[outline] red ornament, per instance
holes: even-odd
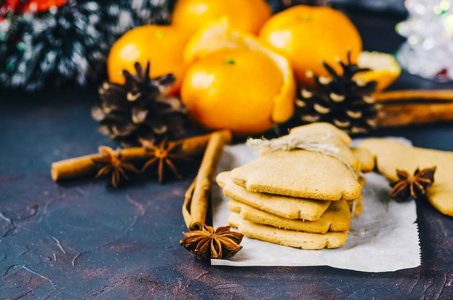
[[[54,7],[59,7],[63,5],[63,4],[67,2],[67,0],[30,0],[22,9],[22,11],[25,12],[29,11],[32,12],[41,12],[49,10]],[[12,0],[16,2],[18,1],[16,0]]]
[[[6,14],[12,13],[14,14],[20,12],[30,12],[34,13],[47,11],[61,6],[67,2],[67,0],[32,0],[28,1],[14,0],[7,0],[4,4],[0,6],[0,21],[5,18]]]

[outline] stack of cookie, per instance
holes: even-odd
[[[229,209],[233,212],[228,221],[231,226],[236,228],[247,237],[283,245],[306,249],[336,248],[344,244],[348,234],[352,208],[354,216],[361,212],[361,184],[365,183],[360,177],[360,171],[367,172],[374,168],[373,156],[366,150],[361,148],[349,149],[350,137],[330,124],[317,123],[292,129],[290,136],[310,142],[311,151],[297,149],[273,151],[272,146],[262,149],[260,158],[229,172],[222,172],[217,177],[217,183],[223,188],[224,194],[232,199],[228,204]]]

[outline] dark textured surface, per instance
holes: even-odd
[[[155,298],[172,299],[196,298],[213,299],[287,298],[412,299],[453,299],[452,283],[453,279],[453,218],[442,215],[430,205],[421,201],[417,204],[418,220],[422,253],[422,265],[417,268],[389,273],[365,273],[322,267],[260,267],[246,268],[214,267],[196,260],[178,245],[185,227],[181,213],[183,195],[196,171],[196,167],[185,170],[186,180],[169,182],[161,187],[154,181],[142,181],[117,190],[110,189],[102,180],[81,179],[59,184],[52,182],[50,175],[50,164],[54,161],[95,152],[98,145],[112,143],[96,132],[96,124],[89,116],[90,107],[97,98],[94,90],[68,89],[30,94],[0,91],[0,299],[93,299]],[[402,40],[393,31],[395,20],[376,19],[371,16],[355,15],[353,19],[359,27],[366,49],[393,52]],[[373,134],[380,136],[390,135],[403,136],[410,139],[419,146],[453,151],[453,124],[405,129],[380,131]],[[405,75],[392,88],[438,88],[447,86]]]

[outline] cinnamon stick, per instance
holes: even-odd
[[[395,91],[391,91],[378,93],[374,94],[375,101],[379,103],[383,103],[410,102],[423,102],[427,101],[431,102],[442,101],[453,101],[453,90],[399,90]]]
[[[192,219],[191,212],[191,204],[195,187],[197,177],[195,177],[193,181],[185,193],[185,197],[182,209],[182,212],[184,220],[188,229],[191,230],[191,226],[193,218]]]
[[[98,153],[80,157],[64,160],[52,163],[51,168],[51,176],[54,181],[76,177],[79,177],[95,173],[97,169],[93,162],[93,159],[100,159],[103,155]]]
[[[189,156],[196,156],[203,153],[205,151],[206,147],[207,144],[211,135],[211,133],[203,135],[187,138],[183,140],[182,148],[182,152]]]
[[[52,163],[51,168],[51,175],[53,180],[56,181],[85,176],[96,173],[97,169],[92,159],[99,159],[103,155],[99,153],[92,154],[83,156],[64,160]],[[202,153],[206,146],[211,135],[210,133],[205,135],[187,138],[182,141],[182,151],[188,156],[195,156]],[[124,148],[120,150],[121,156],[127,160],[142,158],[148,155],[146,148],[141,147]],[[169,142],[173,144],[178,142]]]
[[[453,121],[453,90],[398,90],[378,93],[374,95],[376,102],[380,108],[380,113],[376,120],[376,126],[381,128],[384,127],[397,127],[415,124],[423,124],[449,121]]]
[[[183,216],[186,224],[189,230],[200,230],[205,222],[209,196],[213,178],[225,144],[231,141],[232,136],[230,131],[219,131],[211,134],[197,175],[194,181],[186,193],[183,208]]]
[[[376,125],[378,128],[389,127],[396,127],[417,124],[423,124],[439,122],[453,121],[453,103],[433,103],[431,104],[417,104],[395,105],[382,105],[381,111],[376,120]]]

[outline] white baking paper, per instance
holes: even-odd
[[[351,220],[350,231],[345,245],[337,249],[305,250],[278,245],[244,237],[242,243],[243,249],[233,257],[227,260],[211,259],[211,265],[244,266],[329,266],[337,268],[368,272],[383,272],[418,267],[420,263],[420,252],[415,202],[398,203],[389,199],[390,188],[386,179],[378,174],[371,173],[365,175],[367,183],[362,193],[363,197],[363,210],[361,215]],[[226,146],[217,171],[226,171],[242,165],[258,157],[258,151],[245,145]],[[230,213],[227,207],[227,203],[230,199],[224,196],[221,188],[214,184],[212,197],[213,203],[213,222],[214,228],[228,225],[227,219]]]

